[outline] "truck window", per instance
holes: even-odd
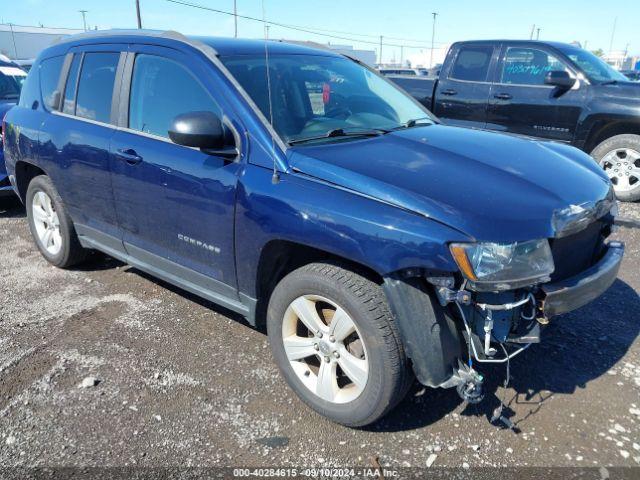
[[[467,81],[486,82],[493,52],[493,46],[462,46],[459,50],[449,78],[454,79]]]
[[[111,104],[116,70],[120,55],[116,52],[85,53],[79,81],[76,104],[76,116],[106,123],[110,123]]]
[[[75,54],[72,61],[67,78],[66,83],[63,104],[63,112],[69,114],[75,114],[75,101],[78,79],[78,75],[80,67],[80,63],[82,56],[81,54]]]
[[[544,85],[544,79],[547,72],[551,71],[566,70],[565,65],[554,56],[542,50],[531,48],[515,48],[511,47],[507,49],[503,64],[500,83],[507,84],[530,85]]]
[[[163,137],[168,137],[168,130],[172,121],[177,115],[193,111],[210,111],[220,114],[220,109],[208,93],[195,77],[180,64],[167,58],[152,55],[138,54],[135,59],[130,97],[129,112],[129,128],[139,131]]]
[[[64,60],[64,56],[56,56],[43,60],[40,67],[40,85],[41,95],[45,105],[48,110],[52,110],[57,108],[56,100],[56,95],[62,66]]]

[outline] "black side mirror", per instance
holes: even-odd
[[[545,76],[544,82],[546,85],[550,85],[558,87],[567,90],[573,87],[577,79],[571,77],[567,71],[559,71],[549,71]]]
[[[220,149],[224,147],[225,140],[224,129],[221,120],[215,113],[208,111],[193,111],[176,116],[173,120],[168,131],[169,137],[174,143],[185,146],[203,149]]]

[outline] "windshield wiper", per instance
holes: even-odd
[[[616,85],[620,82],[617,80],[611,80],[602,82],[601,81],[601,85]]]
[[[302,138],[288,141],[288,145],[292,145],[310,142],[312,141],[332,138],[347,137],[373,137],[382,135],[389,132],[389,130],[379,129],[348,131],[341,128],[330,130],[330,131],[322,135]]]

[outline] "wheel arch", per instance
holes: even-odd
[[[280,280],[289,273],[305,265],[316,262],[334,262],[365,277],[379,285],[383,285],[383,277],[372,268],[331,252],[304,244],[282,239],[275,239],[268,242],[262,249],[259,258],[255,282],[257,303],[255,309],[255,320],[256,326],[263,327],[266,319],[266,310],[272,291]]]
[[[627,119],[628,120],[607,121],[605,120],[598,122],[592,127],[591,132],[585,144],[584,150],[588,153],[590,153],[602,142],[614,136],[624,134],[631,134],[640,135],[640,121],[635,121]]]
[[[18,195],[22,202],[26,203],[26,194],[29,184],[35,176],[43,175],[47,175],[43,169],[29,162],[20,159],[15,165],[15,181]]]

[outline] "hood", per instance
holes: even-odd
[[[640,82],[624,81],[620,81],[614,84],[593,84],[591,88],[595,96],[602,96],[614,98],[628,99],[640,103]]]
[[[296,171],[340,186],[433,219],[480,241],[506,242],[555,236],[553,220],[554,211],[606,198],[610,188],[610,181],[590,156],[572,147],[549,142],[540,142],[521,137],[440,125],[434,125],[403,130],[372,138],[337,143],[291,148],[289,160],[290,166]]]

